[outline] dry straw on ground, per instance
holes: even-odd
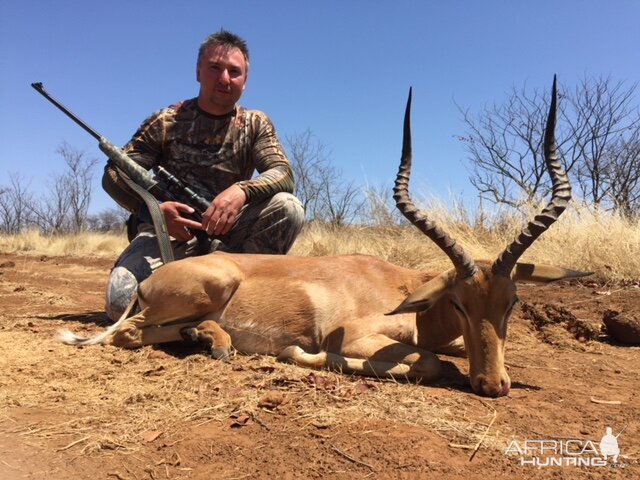
[[[486,432],[494,412],[479,399],[474,409],[467,406],[461,411],[461,397],[453,395],[430,397],[409,382],[375,381],[328,372],[314,372],[278,362],[272,357],[254,356],[236,356],[231,363],[216,362],[204,354],[190,354],[183,349],[174,357],[151,347],[133,351],[109,347],[98,349],[69,349],[50,339],[45,339],[33,350],[15,350],[10,342],[0,343],[0,365],[8,375],[5,380],[7,394],[0,394],[0,406],[4,412],[7,408],[38,409],[42,404],[53,405],[60,414],[56,422],[42,421],[35,417],[25,425],[18,426],[16,432],[33,441],[60,438],[61,450],[73,447],[84,454],[113,450],[132,453],[153,436],[168,435],[185,422],[198,426],[210,423],[226,426],[250,421],[268,429],[271,415],[283,411],[294,429],[310,425],[322,430],[331,427],[357,425],[360,419],[384,420],[391,416],[401,424],[427,427],[457,448],[471,449],[482,440],[484,446],[496,449],[510,432],[494,430]],[[57,357],[55,372],[43,366],[39,359]],[[100,374],[83,368],[86,361],[97,362],[102,366]],[[20,388],[13,388],[14,377],[10,371],[20,368]],[[266,397],[278,399],[267,402]]]

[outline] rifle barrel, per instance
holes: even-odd
[[[50,95],[44,88],[42,82],[31,83],[32,87],[53,104],[93,137],[99,141],[101,137],[98,133],[81,120],[74,114],[62,104]]]

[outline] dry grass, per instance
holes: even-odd
[[[525,253],[521,260],[527,262],[554,264],[575,269],[595,272],[599,278],[614,281],[637,281],[640,270],[640,228],[638,224],[611,213],[572,207]],[[413,227],[392,225],[368,227],[352,226],[333,228],[323,224],[310,223],[303,231],[292,250],[291,254],[317,256],[362,253],[378,256],[397,264],[413,268],[438,271],[451,267],[449,261],[435,245]],[[425,206],[429,216],[446,229],[476,259],[493,259],[512,241],[530,217],[539,211],[539,207],[532,207],[526,216],[508,215],[503,212],[471,214],[459,205],[448,207],[437,201],[431,201]],[[33,230],[19,235],[0,235],[0,251],[10,253],[21,252],[31,254],[110,257],[115,258],[127,243],[124,235],[85,233],[74,236],[45,236]]]
[[[637,281],[640,276],[640,225],[614,214],[572,207],[526,251],[520,261],[551,264],[579,270],[594,272],[599,278],[614,281]],[[330,229],[324,225],[312,224],[307,227],[294,246],[293,253],[301,255],[331,255],[351,253],[365,253],[375,255],[397,264],[420,269],[438,271],[451,267],[448,258],[430,241],[413,227],[346,227]],[[502,212],[473,217],[461,207],[449,208],[436,201],[431,201],[426,208],[430,217],[435,220],[459,242],[475,259],[494,259],[518,234],[530,218],[540,211],[537,206],[522,216],[506,215]]]
[[[274,405],[265,408],[265,398],[274,397],[282,401],[274,407],[285,415],[290,428],[301,429],[311,425],[319,429],[358,426],[364,418],[374,422],[392,419],[399,424],[426,427],[448,441],[453,447],[472,449],[482,438],[484,447],[499,449],[512,431],[493,430],[483,439],[494,410],[479,399],[470,400],[454,393],[444,393],[434,396],[410,383],[350,377],[330,372],[316,372],[277,362],[274,358],[262,356],[236,356],[231,363],[215,362],[204,354],[187,354],[183,351],[176,357],[148,347],[135,351],[107,347],[77,350],[60,345],[52,337],[34,345],[28,332],[16,332],[21,326],[28,331],[27,321],[19,321],[11,335],[14,339],[8,342],[9,332],[0,332],[0,367],[7,373],[0,399],[0,409],[40,410],[44,404],[57,413],[55,419],[33,417],[25,424],[11,428],[9,418],[0,413],[0,426],[33,440],[57,440],[60,450],[71,448],[83,454],[116,450],[126,453],[135,453],[150,435],[163,435],[166,441],[178,441],[171,434],[186,423],[196,426],[212,423],[223,426],[250,421],[268,429]],[[16,344],[31,343],[33,349],[15,348]],[[88,364],[100,365],[100,372],[85,366]],[[43,360],[45,365],[52,364],[55,368],[43,368]]]
[[[92,256],[104,258],[116,257],[128,244],[125,234],[117,234],[86,232],[75,235],[44,235],[37,230],[31,230],[20,234],[0,234],[0,251],[6,253],[23,253],[36,255],[59,256]]]

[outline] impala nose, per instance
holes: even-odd
[[[478,394],[490,397],[499,397],[508,395],[510,388],[510,378],[506,375],[495,378],[493,378],[483,375],[478,375],[472,385],[473,390]]]

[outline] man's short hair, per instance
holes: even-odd
[[[197,65],[199,65],[203,54],[208,47],[216,45],[221,45],[228,48],[236,48],[241,51],[245,59],[247,67],[247,73],[249,68],[249,53],[246,41],[237,35],[226,30],[222,29],[221,30],[208,36],[201,44],[198,52]]]

